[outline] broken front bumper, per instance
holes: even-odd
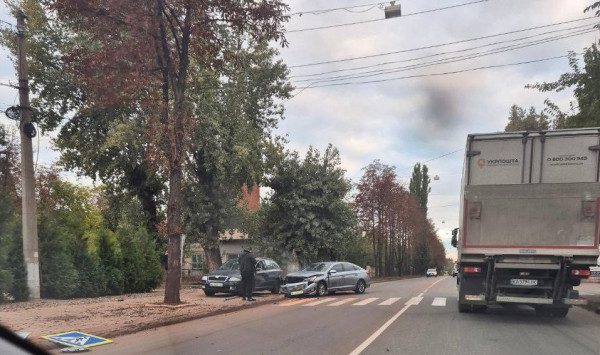
[[[289,296],[306,295],[312,295],[316,293],[316,283],[312,282],[313,283],[303,282],[287,284],[281,286],[281,292]]]

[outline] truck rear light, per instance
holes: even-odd
[[[480,267],[463,267],[463,272],[468,273],[478,273],[482,271],[482,268]]]
[[[584,270],[575,269],[571,270],[571,275],[578,276],[590,276],[591,272],[588,270]]]
[[[471,219],[479,219],[481,218],[481,214],[482,204],[480,201],[476,201],[474,202],[470,202],[469,207],[469,215]]]
[[[593,201],[586,200],[582,201],[582,212],[584,217],[594,217],[596,214],[596,201]]]

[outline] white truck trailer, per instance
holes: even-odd
[[[600,128],[587,129],[483,134],[468,135],[461,190],[460,227],[453,231],[452,244],[458,248],[458,311],[465,312],[484,309],[491,304],[524,304],[533,306],[538,313],[555,317],[565,317],[572,305],[586,303],[573,288],[590,275],[590,267],[596,264],[599,252],[600,180]]]

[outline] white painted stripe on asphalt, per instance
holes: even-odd
[[[339,306],[349,302],[357,300],[359,298],[346,298],[339,301],[328,305],[329,306]]]
[[[326,298],[317,301],[302,305],[306,307],[312,306],[315,306],[335,300],[334,298]]]
[[[313,301],[313,299],[309,298],[302,298],[304,299],[299,299],[281,303],[280,303],[275,306],[281,306],[285,307],[290,306],[294,306],[300,304],[305,303],[309,301]]]
[[[394,304],[396,302],[402,298],[398,297],[392,297],[380,303],[379,305],[385,306]]]
[[[404,304],[406,305],[418,305],[423,299],[423,297],[420,297],[416,296],[418,297],[413,297]]]
[[[399,317],[412,305],[407,304],[397,313],[391,318],[383,325],[368,338],[355,349],[349,355],[358,355],[364,350],[380,335]],[[440,281],[444,280],[444,277],[431,285],[424,291],[426,291],[436,284]]]
[[[423,297],[424,296],[424,292],[422,293],[421,293],[416,297]]]
[[[364,300],[353,304],[355,306],[361,306],[366,305],[377,300],[379,298],[368,298]]]
[[[446,306],[446,298],[444,297],[435,297],[433,301],[432,306]]]

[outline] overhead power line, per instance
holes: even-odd
[[[577,26],[568,28],[549,31],[533,35],[518,38],[500,41],[495,42],[463,49],[442,52],[424,56],[392,61],[382,62],[374,64],[356,67],[333,70],[315,73],[289,76],[292,78],[300,78],[321,76],[329,74],[351,71],[354,71],[383,66],[393,64],[410,62],[449,54],[467,52],[482,48],[489,47],[501,44],[515,42],[538,37],[548,34],[586,28],[591,29],[590,24]]]
[[[314,10],[301,11],[289,14],[291,16],[301,16],[305,14],[318,15],[336,11],[343,10],[350,12],[357,13],[361,13],[369,11],[378,6],[384,6],[387,2],[378,2],[376,3],[350,6],[326,9]],[[352,9],[361,8],[364,7],[370,7],[365,10],[356,11],[352,11]]]
[[[388,20],[384,18],[361,21],[348,23],[333,25],[316,27],[300,29],[292,30],[288,30],[287,33],[293,33],[311,31],[316,30],[333,28],[342,27],[361,24],[368,23],[383,21]],[[471,2],[460,4],[439,8],[417,12],[404,14],[400,17],[406,17],[445,10],[481,3],[489,1],[490,0],[479,0]]]
[[[310,82],[314,84],[337,81],[348,80],[385,75],[405,71],[458,62],[507,52],[556,41],[582,35],[582,34],[595,33],[596,29],[585,29],[566,34],[524,43],[511,45],[492,49],[486,51],[463,55],[456,56],[427,62],[392,68],[367,71],[358,73],[341,75],[330,77],[311,79],[296,80],[296,82]]]
[[[363,56],[346,58],[342,59],[295,65],[287,66],[290,68],[296,68],[320,65],[352,61],[363,59],[381,57],[395,54],[412,52],[427,49],[437,48],[452,45],[471,42],[479,40],[487,39],[511,34],[520,33],[533,30],[557,26],[570,23],[583,21],[593,19],[598,19],[595,17],[588,17],[580,19],[560,22],[552,24],[538,26],[516,30],[490,35],[483,36],[462,40],[427,46],[395,51]]]
[[[427,160],[423,162],[423,164],[436,160],[446,157],[461,151],[464,151],[464,148],[462,148],[451,152],[445,153],[441,155]],[[406,167],[398,169],[398,171],[403,171],[414,168],[414,166],[409,166],[407,167]]]
[[[423,74],[384,79],[342,83],[335,83],[302,87],[298,87],[295,89],[304,89],[324,87],[341,86],[367,84],[402,80],[416,78],[442,76],[482,70],[489,69],[506,67],[529,64],[543,62],[568,57],[568,55],[560,55],[562,56],[557,56],[533,60],[520,62],[485,66],[460,70],[437,73]],[[581,55],[581,53],[576,53],[577,55]]]

